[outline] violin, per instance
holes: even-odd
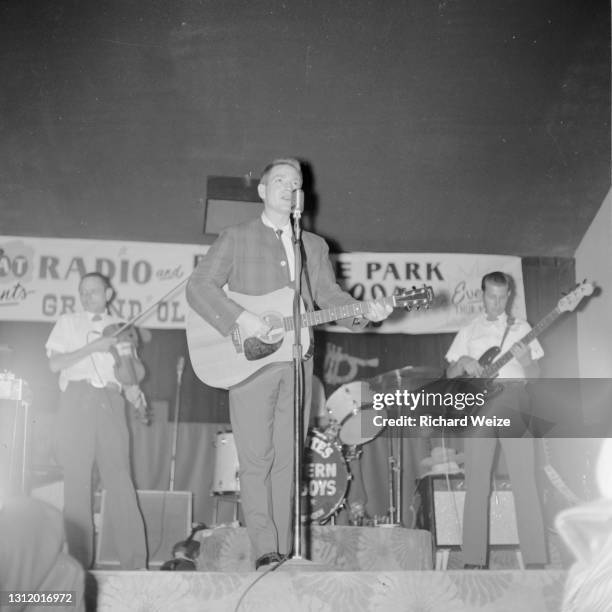
[[[124,323],[117,323],[107,326],[103,331],[103,336],[108,337],[118,337],[118,342],[109,349],[115,360],[114,372],[118,382],[124,385],[138,385],[143,379],[146,373],[145,368],[138,356],[137,349],[139,338],[137,330],[132,326],[128,326]]]

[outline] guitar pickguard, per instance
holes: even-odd
[[[244,342],[244,356],[249,361],[255,361],[267,357],[277,351],[282,344],[283,340],[273,343],[266,343],[256,337],[249,337]]]
[[[482,354],[479,360],[478,360],[481,366],[486,367],[490,365],[493,361],[500,353],[500,347],[494,346],[489,348],[486,352]]]

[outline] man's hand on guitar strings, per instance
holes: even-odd
[[[460,365],[465,373],[469,376],[474,377],[478,377],[482,374],[483,370],[483,366],[479,362],[479,361],[471,357],[465,355],[459,358]]]
[[[368,312],[363,315],[366,319],[372,322],[379,322],[384,320],[390,315],[393,309],[389,304],[384,305],[380,303],[376,302],[371,302]]]
[[[239,315],[236,321],[240,328],[244,338],[255,337],[264,338],[271,331],[271,326],[259,317],[253,313],[246,310]]]

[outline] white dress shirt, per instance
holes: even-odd
[[[281,229],[282,233],[280,239],[285,250],[286,255],[289,268],[289,273],[291,281],[293,282],[295,277],[295,257],[293,243],[293,233],[290,220],[284,227],[276,227],[270,220],[263,211],[261,218],[265,226],[272,228],[276,232]]]
[[[63,353],[72,352],[97,339],[102,336],[104,328],[119,321],[115,318],[105,313],[100,315],[100,320],[93,320],[95,314],[87,312],[79,312],[60,316],[53,329],[45,345],[48,357],[52,352]],[[114,371],[115,360],[110,352],[98,352],[92,354],[60,372],[59,383],[61,391],[66,390],[69,381],[88,380],[93,386],[103,387],[110,382],[118,383]]]
[[[507,324],[507,316],[505,312],[495,320],[488,320],[485,313],[480,313],[468,324],[459,330],[452,343],[446,355],[446,359],[450,363],[457,361],[461,356],[467,355],[478,360],[491,346],[499,346],[503,339]],[[530,332],[532,328],[526,321],[515,319],[504,340],[500,356],[509,350],[513,344],[517,342]],[[499,378],[512,378],[516,379],[525,378],[525,372],[523,366],[517,359],[513,358],[499,370]],[[530,354],[533,361],[540,359],[544,354],[543,350],[536,338],[529,344]]]

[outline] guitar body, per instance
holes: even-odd
[[[423,391],[430,393],[440,393],[443,395],[447,393],[457,394],[460,393],[477,395],[475,394],[482,393],[487,401],[494,397],[503,391],[503,385],[495,381],[495,378],[477,378],[461,376],[454,378],[441,378],[434,381],[423,387]],[[499,346],[493,346],[483,353],[479,359],[479,364],[485,368],[491,365],[500,352]],[[456,416],[453,411],[449,411],[447,407],[435,407],[438,409],[430,411],[433,416],[442,415],[447,416],[451,415]]]
[[[479,364],[484,367],[489,366],[500,353],[500,348],[497,346],[493,346],[483,353],[479,359]]]
[[[494,378],[483,378],[474,380],[474,386],[479,388],[481,392],[485,393],[488,401],[503,391],[503,384],[496,382]],[[486,368],[490,366],[500,353],[501,351],[500,347],[496,346],[492,346],[482,354],[479,360],[480,365]]]
[[[488,401],[503,391],[503,384],[496,382],[495,378],[469,378],[462,377],[449,380],[454,381],[455,392],[459,391],[465,393],[483,393]],[[478,361],[483,368],[488,368],[500,353],[500,347],[496,346],[492,346],[482,354]]]
[[[290,288],[286,287],[261,296],[246,295],[225,289],[228,297],[246,309],[258,315],[272,326],[272,330],[266,339],[253,338],[238,338],[236,333],[224,337],[193,310],[188,313],[186,328],[189,353],[194,371],[200,380],[210,386],[226,389],[245,380],[263,368],[275,363],[292,361],[294,335],[292,331],[284,331],[282,318],[292,316],[294,291]],[[310,335],[307,327],[302,327],[301,334],[302,356],[310,349]]]

